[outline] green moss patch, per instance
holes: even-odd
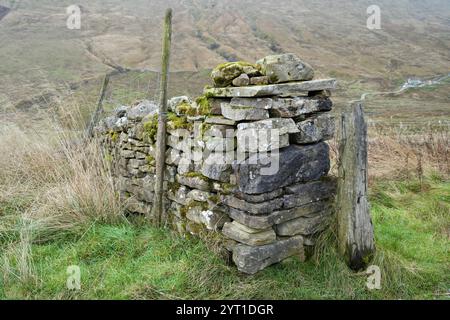
[[[183,175],[188,178],[199,178],[205,181],[209,182],[209,178],[208,178],[200,173],[198,172],[189,172]]]
[[[186,102],[182,102],[184,103],[179,104],[176,108],[177,113],[189,116],[193,116],[197,115],[197,109],[193,106],[190,104]]]
[[[119,133],[111,130],[110,129],[109,133],[108,133],[110,137],[113,142],[117,142],[119,138]]]
[[[220,196],[216,194],[211,196],[207,199],[211,202],[215,204],[219,204],[221,201]]]
[[[259,66],[258,65],[243,61],[239,61],[235,62],[228,62],[220,64],[213,69],[211,73],[211,77],[216,87],[226,87],[231,85],[233,79],[234,79],[243,73],[245,73],[244,70],[245,67],[250,67],[259,70]]]
[[[152,144],[156,143],[156,138],[158,127],[158,116],[156,113],[150,120],[144,123],[144,139]]]
[[[193,124],[187,121],[187,118],[184,116],[178,116],[174,113],[170,113],[169,112],[168,117],[167,127],[172,130],[181,129],[193,130]]]
[[[211,98],[207,95],[205,94],[196,98],[196,102],[198,107],[198,115],[203,115],[207,116],[210,115],[211,111],[211,105],[209,99]]]
[[[152,166],[155,165],[155,158],[151,155],[147,155],[146,157],[146,161],[148,165]]]

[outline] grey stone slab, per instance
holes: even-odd
[[[268,214],[281,209],[283,207],[284,199],[280,198],[275,199],[264,202],[258,203],[250,203],[244,200],[238,198],[231,195],[222,197],[222,202],[230,207],[243,211],[245,211],[255,215],[261,215]]]
[[[238,223],[233,222],[229,223],[225,223],[222,230],[223,235],[229,238],[238,242],[246,244],[252,246],[259,246],[268,244],[272,243],[276,241],[276,234],[272,228],[267,229],[262,231],[249,233],[244,228],[240,228]]]
[[[222,114],[225,118],[230,119],[236,121],[252,121],[265,119],[269,119],[269,114],[268,110],[259,108],[250,107],[244,106],[246,107],[239,107],[231,105],[232,104],[222,103],[221,108]]]
[[[271,213],[267,215],[252,215],[247,212],[232,208],[230,208],[229,214],[232,219],[236,220],[240,223],[251,228],[258,229],[265,229],[277,224],[303,216],[304,216],[325,210],[330,206],[329,202],[325,200],[311,203],[298,207],[292,209],[276,211]]]
[[[274,98],[272,102],[272,106],[270,111],[271,117],[278,117],[291,118],[314,113],[325,111],[330,111],[332,108],[332,101],[328,98],[304,97],[295,97],[293,98]]]
[[[312,67],[294,54],[290,53],[283,53],[285,54],[271,55],[266,57],[258,61],[257,63],[260,67],[263,74],[269,78],[270,83],[281,83],[291,81],[312,80],[314,77],[314,71]]]
[[[259,86],[237,87],[215,88],[208,88],[204,90],[205,94],[215,97],[254,97],[275,96],[279,95],[284,96],[288,96],[307,95],[309,91],[334,90],[337,83],[335,79],[324,79],[322,80],[317,80],[298,82],[294,82],[279,84],[275,84]]]
[[[287,239],[277,241],[274,243],[262,246],[251,246],[240,244],[233,247],[233,260],[239,271],[248,274],[254,274],[273,264],[277,263],[289,257],[296,255],[302,260],[305,259],[303,242],[303,238],[301,236],[298,236]]]
[[[335,131],[335,117],[328,113],[318,114],[297,123],[297,126],[300,132],[290,135],[290,142],[298,144],[308,144],[317,142],[321,141],[325,141],[333,138]]]

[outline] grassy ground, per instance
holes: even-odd
[[[450,287],[449,266],[450,182],[443,180],[436,175],[432,175],[421,182],[411,179],[397,182],[377,181],[371,188],[372,212],[376,235],[377,253],[374,263],[382,269],[381,290],[370,291],[366,287],[367,275],[351,273],[338,257],[332,245],[334,238],[331,231],[322,239],[323,249],[318,249],[315,256],[304,264],[293,258],[269,268],[254,276],[245,276],[238,273],[234,267],[228,267],[218,256],[212,255],[205,244],[194,239],[187,239],[138,223],[121,222],[113,224],[93,223],[80,234],[70,233],[51,241],[20,248],[24,235],[20,236],[16,245],[19,252],[26,252],[32,267],[25,278],[21,276],[20,255],[8,256],[11,249],[11,238],[1,237],[4,276],[0,280],[0,298],[89,299],[174,299],[178,298],[207,299],[250,298],[297,299],[370,299],[447,298]],[[79,292],[66,290],[66,268],[70,265],[80,265],[82,288]],[[0,203],[0,210],[4,216],[17,214],[27,200],[13,200]]]
[[[174,299],[178,298],[205,299],[247,298],[308,299],[448,299],[450,286],[450,162],[450,137],[448,127],[413,126],[369,126],[369,174],[373,223],[375,227],[377,251],[374,263],[382,270],[381,290],[370,291],[366,287],[367,275],[351,273],[335,252],[335,235],[330,231],[324,235],[314,256],[305,264],[293,258],[271,267],[254,276],[244,276],[212,254],[208,244],[198,240],[181,238],[164,230],[155,229],[138,221],[130,222],[122,217],[122,204],[118,201],[107,165],[96,145],[76,143],[87,113],[81,106],[95,104],[94,100],[84,100],[75,96],[59,110],[60,122],[47,124],[44,120],[35,124],[22,114],[7,115],[11,121],[0,122],[0,299],[114,299]],[[67,267],[71,265],[80,265],[82,288],[79,292],[66,290]],[[133,74],[133,82],[123,82],[140,90],[150,80]],[[111,101],[123,98],[127,90],[111,93]],[[333,164],[336,158],[337,141],[330,141]],[[129,101],[138,97],[126,95]],[[421,92],[417,99],[424,99]]]

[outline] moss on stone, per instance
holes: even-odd
[[[259,67],[255,64],[243,61],[238,61],[234,62],[228,62],[220,64],[213,69],[211,73],[211,77],[215,85],[215,86],[224,87],[231,85],[233,79],[234,79],[244,72],[244,67],[251,67],[255,69],[259,70]]]
[[[180,214],[182,218],[185,218],[187,214],[188,208],[188,206],[181,206],[180,209]]]
[[[236,186],[229,183],[222,183],[221,186],[222,188],[224,193],[227,194],[228,194],[232,193]]]
[[[236,61],[234,62],[228,62],[222,63],[218,65],[213,69],[216,69],[222,71],[227,68],[232,67],[237,67],[243,69],[241,68],[248,66],[256,68],[254,69],[259,69],[259,66],[255,64],[244,61]]]
[[[171,192],[176,192],[180,189],[181,185],[177,182],[168,182],[168,190],[173,191]]]
[[[155,159],[152,155],[148,155],[147,154],[146,159],[147,164],[151,166],[155,164]]]
[[[207,232],[207,231],[204,225],[200,224],[198,224],[192,221],[188,221],[187,225],[187,229],[192,233],[195,235],[200,236],[202,235],[200,234]]]
[[[201,137],[203,137],[207,131],[211,129],[212,125],[204,122],[200,125],[200,131]]]
[[[193,106],[190,104],[186,102],[183,102],[176,107],[177,112],[180,114],[186,115],[189,116],[195,116],[197,113],[197,109]]]
[[[109,137],[110,137],[111,141],[115,143],[116,142],[119,140],[119,133],[112,130],[111,129],[108,133]]]
[[[158,127],[158,115],[156,114],[152,116],[150,120],[144,123],[144,133],[143,135],[144,139],[152,144],[156,143],[156,138]]]
[[[179,129],[183,129],[192,130],[194,125],[186,120],[188,119],[184,116],[178,116],[174,113],[168,113],[168,122],[167,124],[168,128],[174,130]]]
[[[207,182],[209,182],[209,178],[208,178],[200,173],[198,172],[187,172],[189,173],[185,173],[184,176],[188,178],[199,178]]]
[[[210,115],[211,111],[211,104],[209,100],[209,98],[207,94],[205,94],[196,98],[196,102],[198,107],[198,114],[207,116]]]
[[[203,211],[209,210],[209,207],[207,202],[201,202],[194,200],[190,200],[186,206],[187,208],[187,210],[198,207]]]
[[[221,201],[221,199],[219,195],[215,194],[216,195],[212,195],[207,199],[211,202],[215,204],[219,204]]]
[[[269,83],[277,83],[279,79],[278,79],[277,75],[273,74],[269,76]]]

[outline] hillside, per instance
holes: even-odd
[[[174,34],[171,64],[172,94],[185,93],[198,94],[208,79],[207,70],[226,60],[255,60],[266,55],[279,52],[294,52],[310,63],[318,72],[318,76],[334,76],[347,85],[353,84],[354,91],[338,92],[338,102],[358,98],[364,91],[381,91],[395,88],[410,76],[422,77],[448,73],[450,56],[450,3],[446,1],[378,1],[381,8],[382,30],[371,31],[366,28],[366,8],[373,3],[369,1],[333,1],[329,0],[311,1],[239,1],[190,0],[184,1],[152,1],[136,0],[132,2],[113,0],[92,1],[82,0],[78,2],[82,10],[82,30],[70,30],[66,28],[66,7],[72,3],[68,1],[45,0],[35,1],[16,1],[15,8],[1,20],[0,49],[0,100],[3,108],[33,104],[39,96],[46,103],[52,95],[64,96],[85,85],[98,86],[99,77],[116,65],[128,68],[149,70],[150,87],[157,89],[157,76],[151,73],[159,70],[161,24],[163,12],[168,5],[174,8]],[[438,93],[431,98],[439,100],[449,97]],[[8,6],[11,1],[0,1],[0,5]],[[446,107],[439,103],[438,110]]]

